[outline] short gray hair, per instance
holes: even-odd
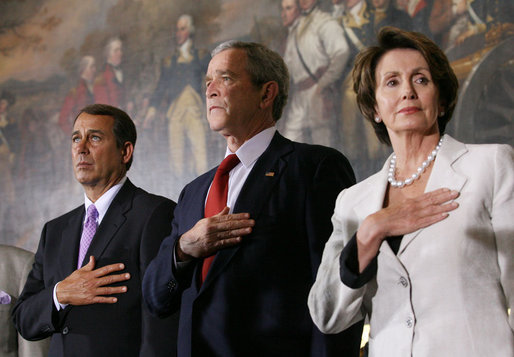
[[[247,61],[246,68],[254,85],[258,87],[272,80],[278,84],[278,93],[273,104],[272,115],[275,122],[279,120],[282,114],[283,109],[287,102],[289,87],[289,74],[287,66],[280,55],[261,44],[253,42],[246,42],[233,40],[220,43],[211,53],[212,57],[223,51],[230,49],[241,49],[247,54]]]

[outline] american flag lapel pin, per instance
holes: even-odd
[[[265,176],[269,177],[273,177],[275,174],[274,172],[270,171],[268,172],[267,173],[266,171]]]

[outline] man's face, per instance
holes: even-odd
[[[385,9],[389,4],[390,0],[372,0],[372,4],[374,8],[379,9]]]
[[[177,43],[179,46],[183,44],[189,37],[189,27],[187,21],[184,19],[180,19],[177,23],[176,35],[176,39]]]
[[[9,102],[5,99],[1,99],[0,102],[0,113],[3,113],[7,111],[8,103]]]
[[[82,78],[83,78],[87,81],[92,82],[95,77],[96,71],[96,65],[94,60],[92,60],[86,67],[83,72],[82,74]]]
[[[123,52],[122,51],[122,44],[119,42],[115,42],[111,47],[108,59],[108,62],[114,66],[118,66],[121,64]]]
[[[300,14],[299,9],[296,3],[296,0],[282,0],[282,7],[281,16],[282,22],[284,27],[288,27],[292,25],[295,20],[299,15]]]
[[[252,82],[249,74],[246,68],[247,58],[246,53],[240,49],[228,49],[219,53],[212,58],[209,64],[206,79],[206,95],[207,117],[211,130],[218,132],[226,137],[230,136],[234,136],[239,138],[244,137],[246,132],[262,120],[260,116],[260,105],[263,94],[261,88],[257,88]]]
[[[299,0],[299,4],[301,9],[305,11],[310,9],[316,2],[318,0]]]
[[[351,8],[358,4],[358,3],[362,1],[363,0],[344,0],[344,2],[347,8]]]
[[[110,187],[120,179],[126,171],[125,166],[131,155],[127,155],[124,147],[118,149],[113,131],[114,119],[109,116],[92,115],[85,113],[81,113],[77,119],[74,125],[72,136],[72,158],[74,174],[78,182],[85,186],[96,187]]]

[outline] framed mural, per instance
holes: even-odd
[[[71,129],[74,116],[81,107],[96,101],[116,105],[127,111],[136,122],[138,133],[134,164],[128,174],[136,185],[176,200],[184,184],[219,163],[224,151],[223,140],[210,132],[204,116],[203,79],[210,52],[218,43],[230,39],[249,40],[264,43],[282,54],[290,66],[293,84],[287,109],[278,124],[279,130],[288,136],[302,141],[333,146],[348,156],[360,180],[378,170],[391,150],[380,144],[357,111],[349,79],[352,62],[359,49],[373,43],[375,34],[381,26],[392,25],[425,33],[444,48],[461,83],[459,101],[454,116],[447,129],[457,139],[467,142],[496,142],[514,144],[514,4],[508,0],[321,0],[316,10],[323,13],[323,26],[330,23],[321,42],[328,45],[314,49],[312,56],[325,57],[327,65],[321,71],[331,70],[330,91],[320,92],[318,122],[295,131],[294,120],[312,110],[295,102],[301,103],[299,87],[308,83],[295,80],[297,71],[307,70],[288,60],[287,47],[295,17],[303,15],[295,0],[89,0],[2,0],[0,4],[0,223],[0,243],[15,245],[35,251],[43,223],[83,203],[82,189],[73,179],[70,156]]]

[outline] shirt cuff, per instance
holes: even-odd
[[[191,265],[191,264],[194,260],[187,261],[183,262],[178,261],[177,258],[176,251],[176,247],[174,247],[173,252],[173,259],[172,264],[173,262],[173,267],[177,273],[179,273],[189,266]]]
[[[370,281],[376,274],[377,270],[377,257],[375,257],[363,271],[362,273],[359,273],[359,268],[358,253],[356,233],[355,233],[343,249],[340,256],[340,279],[345,285],[353,289],[357,289],[360,288]]]
[[[57,285],[61,282],[59,282],[54,286],[53,293],[53,301],[55,306],[58,312],[59,311],[67,307],[69,305],[67,304],[63,304],[59,303],[59,302],[56,295],[56,291]]]

